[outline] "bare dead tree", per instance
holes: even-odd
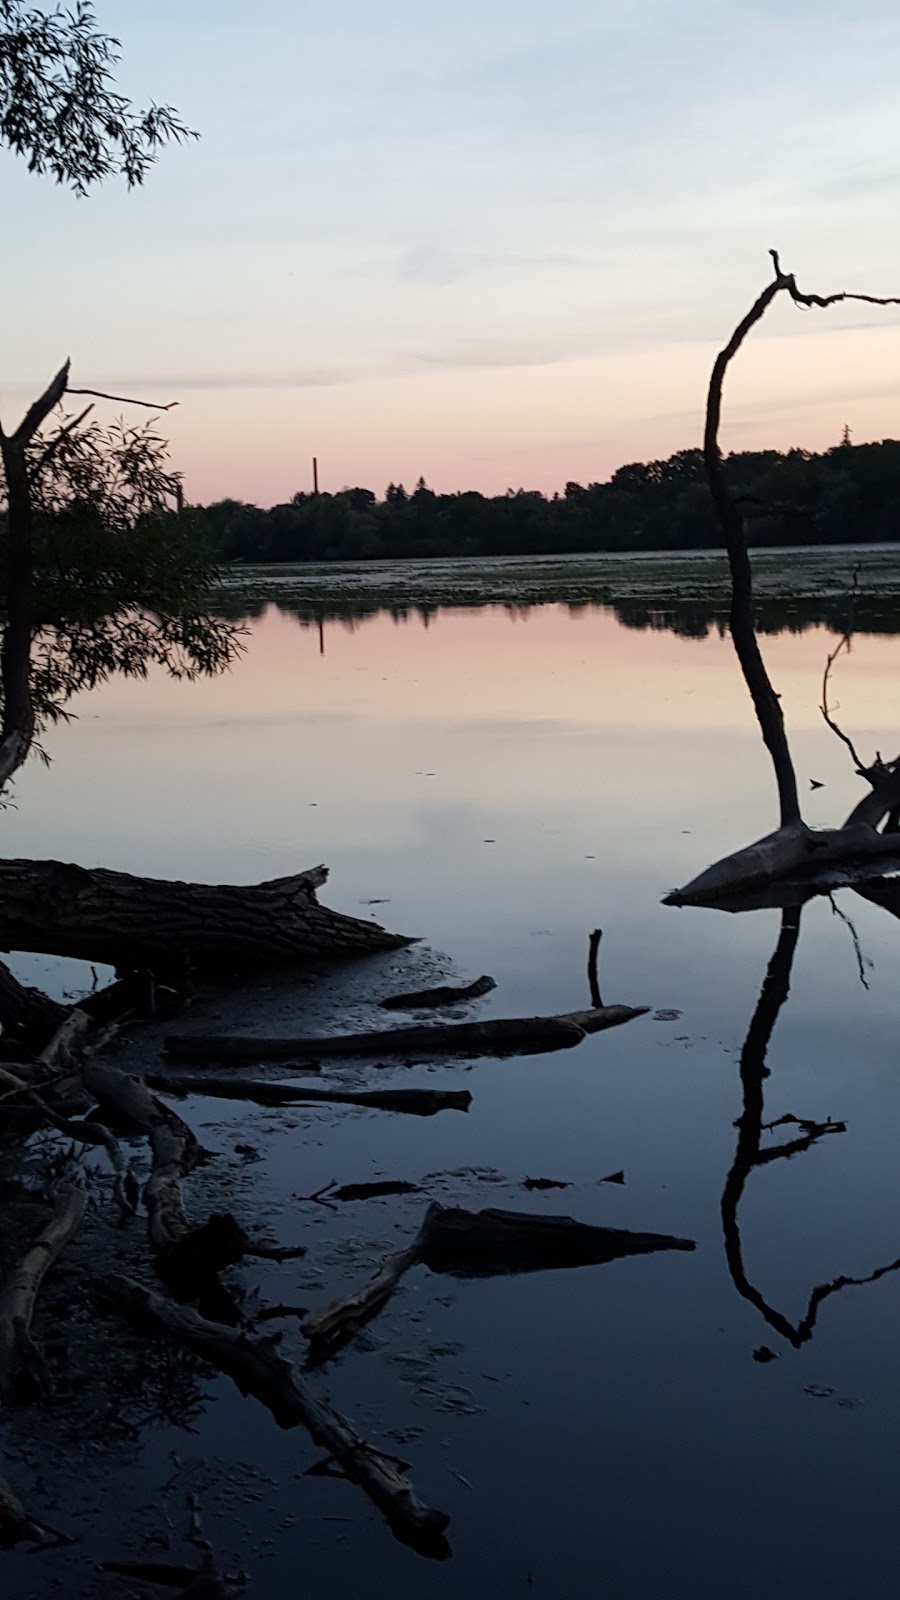
[[[765,744],[772,759],[779,804],[779,826],[775,832],[714,864],[666,900],[671,904],[716,902],[735,894],[749,893],[775,881],[813,876],[900,854],[895,834],[878,829],[900,805],[900,756],[885,763],[879,755],[868,765],[860,759],[849,737],[836,725],[828,706],[828,682],[839,648],[826,664],[822,710],[827,723],[849,747],[857,773],[869,783],[869,791],[838,829],[814,831],[802,820],[796,774],[789,746],[780,699],[770,679],[760,651],[754,623],[752,574],[742,510],[730,491],[719,442],[723,387],[728,368],[749,334],[778,295],[784,293],[800,308],[826,308],[846,300],[880,306],[900,306],[900,296],[884,297],[842,291],[825,296],[801,292],[793,274],[783,272],[777,251],[770,251],[776,275],[759,296],[715,359],[708,392],[703,449],[706,477],[724,539],[732,581],[730,628],[735,650]]]

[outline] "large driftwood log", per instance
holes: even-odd
[[[46,1273],[74,1233],[84,1213],[87,1198],[81,1189],[66,1186],[61,1189],[58,1205],[52,1217],[19,1261],[8,1274],[0,1291],[0,1400],[8,1400],[23,1369],[28,1370],[33,1376],[42,1374],[43,1364],[33,1343],[30,1331],[35,1302]]]
[[[280,1084],[275,1082],[206,1076],[148,1074],[147,1083],[161,1092],[173,1095],[193,1094],[248,1101],[268,1106],[314,1104],[341,1104],[425,1116],[447,1109],[468,1111],[472,1098],[470,1091],[450,1091],[426,1089],[366,1090],[356,1091]]]
[[[410,941],[388,932],[375,923],[320,907],[315,893],[328,878],[324,867],[250,886],[194,884],[153,879],[52,861],[0,860],[0,949],[34,951],[108,963],[120,968],[180,974],[187,968],[212,970],[328,958],[350,957],[402,946]]]
[[[541,1053],[576,1046],[589,1034],[618,1026],[646,1013],[647,1007],[608,1006],[549,1017],[490,1019],[480,1022],[429,1024],[344,1035],[301,1038],[254,1038],[224,1035],[172,1035],[165,1040],[165,1048],[170,1057],[191,1061],[214,1060],[247,1062],[286,1061],[298,1056],[341,1058],[378,1055],[430,1057],[440,1055],[467,1057]]]
[[[251,1394],[266,1406],[280,1428],[304,1427],[312,1437],[379,1508],[397,1538],[427,1556],[443,1558],[450,1554],[444,1534],[449,1520],[445,1513],[424,1506],[395,1464],[359,1437],[348,1422],[312,1391],[303,1376],[278,1353],[273,1339],[254,1339],[231,1328],[209,1322],[188,1308],[180,1307],[127,1278],[114,1276],[104,1279],[100,1287],[103,1300],[138,1326],[147,1327],[192,1351],[232,1379],[243,1394]]]
[[[803,891],[825,890],[838,882],[855,883],[856,878],[869,878],[876,862],[886,871],[900,867],[900,834],[879,832],[870,826],[848,823],[837,829],[815,830],[798,820],[713,864],[682,888],[667,895],[664,905],[711,905],[740,900],[735,909],[749,909],[748,895],[763,893],[773,885],[786,886],[791,902],[803,897]]]
[[[302,1329],[309,1342],[308,1365],[313,1366],[328,1358],[383,1308],[403,1274],[418,1262],[435,1272],[464,1277],[496,1275],[601,1264],[630,1255],[669,1250],[693,1251],[695,1242],[667,1235],[641,1233],[584,1224],[568,1217],[542,1215],[489,1208],[476,1213],[431,1202],[417,1236],[404,1249],[388,1257],[368,1284],[306,1321]]]

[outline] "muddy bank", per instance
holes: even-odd
[[[92,1285],[110,1272],[156,1281],[143,1215],[125,1223],[113,1205],[102,1157],[93,1151],[81,1165],[91,1198],[86,1220],[49,1278],[35,1317],[34,1334],[46,1354],[55,1393],[40,1406],[7,1408],[0,1425],[4,1468],[27,1508],[74,1542],[33,1555],[19,1549],[2,1557],[11,1592],[33,1596],[137,1593],[129,1580],[96,1570],[102,1562],[195,1561],[188,1539],[191,1496],[202,1505],[203,1527],[225,1572],[248,1575],[252,1595],[272,1594],[270,1570],[292,1565],[312,1536],[325,1568],[350,1537],[375,1542],[387,1572],[401,1556],[371,1505],[348,1483],[306,1473],[322,1455],[301,1432],[279,1433],[270,1416],[196,1356],[137,1334],[98,1301]],[[367,1280],[379,1261],[415,1236],[427,1204],[560,1211],[524,1185],[526,1175],[463,1162],[468,1141],[454,1130],[470,1120],[453,1114],[422,1120],[348,1104],[266,1107],[194,1094],[171,1102],[209,1153],[184,1184],[186,1210],[193,1221],[228,1209],[250,1235],[285,1247],[302,1243],[308,1254],[295,1262],[245,1261],[224,1279],[253,1335],[282,1331],[280,1352],[302,1363],[306,1344],[299,1330],[305,1310],[320,1311]],[[382,1319],[359,1334],[319,1385],[377,1449],[402,1458],[426,1503],[449,1506],[472,1495],[466,1468],[465,1423],[488,1414],[498,1374],[473,1374],[462,1341],[442,1336],[439,1323],[452,1315],[458,1289],[453,1280],[422,1274],[404,1284]],[[179,1033],[322,1034],[382,1028],[398,1019],[379,1006],[386,996],[461,981],[449,959],[416,946],[349,966],[201,995],[177,1023]],[[477,1074],[516,1072],[516,1064],[416,1063],[405,1058],[392,1064],[329,1060],[314,1082],[347,1091],[378,1087],[470,1090]],[[43,1132],[34,1138],[24,1174],[7,1161],[3,1248],[5,1266],[22,1236],[44,1216],[59,1136]],[[171,1021],[129,1029],[103,1053],[108,1064],[143,1074],[158,1071]],[[502,995],[464,999],[441,1013],[448,1020],[474,1020],[502,1007]],[[139,1180],[148,1174],[148,1152],[122,1136]],[[350,1187],[341,1203],[316,1193],[324,1176]],[[285,1083],[284,1069],[256,1065],[253,1077]],[[597,1201],[574,1188],[570,1207]],[[409,1022],[434,1018],[425,1008],[409,1012]]]

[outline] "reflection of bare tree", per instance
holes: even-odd
[[[726,1257],[729,1271],[738,1293],[756,1307],[770,1327],[796,1349],[811,1339],[821,1305],[828,1297],[847,1287],[871,1283],[900,1268],[900,1258],[863,1277],[839,1276],[812,1289],[804,1316],[795,1324],[770,1304],[749,1280],[744,1265],[737,1210],[751,1171],[774,1161],[802,1153],[828,1134],[845,1132],[844,1123],[831,1121],[819,1122],[786,1116],[768,1124],[764,1122],[764,1085],[768,1072],[766,1056],[777,1018],[788,996],[793,962],[799,936],[801,907],[796,905],[783,909],[779,937],[766,974],[741,1053],[740,1071],[743,1099],[735,1156],[722,1193],[721,1208]],[[798,1137],[763,1147],[763,1135],[774,1127],[794,1124],[799,1130]]]

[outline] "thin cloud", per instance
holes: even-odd
[[[224,373],[206,372],[169,373],[97,379],[98,386],[124,393],[142,393],[148,390],[216,390],[295,389],[329,387],[348,381],[349,373],[335,369],[309,369],[283,373],[258,371]]]

